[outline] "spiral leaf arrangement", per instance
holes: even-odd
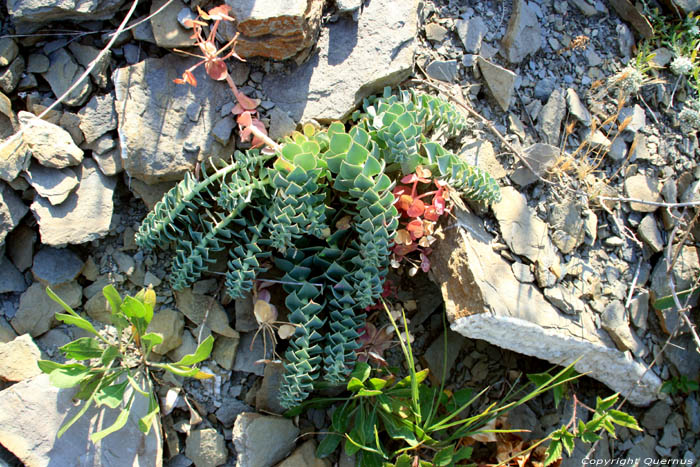
[[[144,220],[135,239],[143,249],[163,248],[172,243],[175,250],[169,283],[176,290],[192,285],[215,261],[211,254],[227,249],[229,257],[225,282],[227,293],[234,299],[252,290],[257,276],[273,264],[282,273],[289,321],[296,327],[285,355],[285,373],[281,401],[289,408],[303,401],[313,389],[313,382],[321,376],[333,383],[344,381],[355,365],[358,333],[365,319],[364,309],[379,300],[388,268],[399,216],[392,191],[396,180],[421,165],[430,169],[434,175],[469,199],[491,202],[500,200],[499,186],[489,174],[468,164],[429,137],[437,132],[454,136],[466,127],[466,120],[451,104],[437,97],[405,91],[393,95],[387,87],[383,96],[365,100],[363,108],[352,116],[355,123],[348,131],[344,123],[336,122],[320,132],[309,125],[285,139],[277,153],[268,156],[255,150],[236,151],[229,163],[212,164],[199,181],[189,174],[166,194]]]

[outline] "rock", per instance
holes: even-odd
[[[285,372],[284,365],[280,362],[272,362],[265,365],[263,379],[260,388],[256,393],[255,406],[258,411],[269,412],[277,414],[283,414],[286,410],[281,404],[279,400],[279,394]]]
[[[102,154],[97,154],[93,153],[93,158],[97,163],[100,169],[104,175],[109,176],[117,175],[123,171],[122,161],[120,151],[118,148]]]
[[[46,200],[38,197],[30,207],[39,225],[42,244],[57,246],[68,244],[80,244],[104,237],[108,233],[112,218],[113,204],[113,194],[116,184],[116,179],[104,176],[92,159],[85,159],[78,170],[79,185],[76,191],[71,194],[65,202],[58,206],[53,206]]]
[[[645,291],[641,291],[638,295],[634,297],[630,303],[630,318],[633,324],[638,328],[644,330],[647,328],[647,324],[649,304],[649,292]]]
[[[630,118],[629,122],[624,129],[625,132],[635,133],[644,129],[646,125],[646,117],[644,109],[636,103],[633,108],[627,107],[621,109],[618,115],[618,121],[621,125],[628,118]]]
[[[519,282],[526,283],[530,283],[534,282],[534,276],[528,266],[522,263],[514,263],[510,265],[515,277]]]
[[[624,139],[620,138],[615,138],[609,145],[609,149],[606,155],[614,161],[618,162],[623,160],[627,156],[628,149]]]
[[[625,178],[624,184],[625,192],[628,197],[645,201],[654,202],[662,202],[657,178],[641,174]],[[657,210],[658,206],[643,204],[642,203],[630,202],[630,209],[640,212],[653,212]]]
[[[700,353],[695,351],[696,347],[692,336],[688,335],[683,335],[675,338],[671,339],[670,344],[664,351],[665,360],[673,365],[677,370],[680,375],[683,375],[690,379],[696,378],[700,372]]]
[[[292,134],[296,128],[296,123],[287,113],[276,107],[270,111],[270,120],[269,137],[276,141],[279,141],[283,138]]]
[[[184,326],[184,319],[181,313],[170,309],[163,309],[155,313],[151,322],[148,327],[147,332],[153,332],[159,334],[163,337],[163,342],[153,348],[153,352],[163,355],[179,347],[182,343],[182,337]]]
[[[97,59],[100,53],[100,49],[90,46],[81,44],[77,42],[71,42],[68,46],[70,51],[80,65],[86,69],[90,67],[91,63]],[[97,85],[101,88],[105,88],[109,81],[109,71],[111,51],[107,51],[96,63],[90,74]]]
[[[96,281],[99,274],[99,270],[92,256],[88,256],[82,271],[82,276],[88,280],[88,281],[92,282]]]
[[[677,11],[682,16],[684,16],[694,12],[700,11],[700,2],[697,0],[664,0],[662,3],[669,8],[669,11]]]
[[[542,41],[542,32],[536,15],[533,9],[525,0],[516,0],[513,5],[513,9],[504,38],[502,42],[502,51],[509,62],[514,63],[519,63],[528,55],[533,54],[540,49]]]
[[[20,297],[19,309],[11,321],[11,325],[19,335],[28,333],[33,337],[39,336],[50,329],[54,320],[54,313],[64,311],[62,307],[48,296],[43,285],[34,282]],[[82,287],[75,282],[66,283],[51,288],[55,294],[71,307],[78,307],[82,301]]]
[[[239,344],[240,338],[236,337],[229,337],[219,336],[216,340],[212,355],[213,359],[217,362],[218,365],[227,370],[232,370]]]
[[[439,43],[444,41],[447,35],[448,31],[445,27],[437,23],[429,23],[425,26],[425,30],[426,38],[430,41]]]
[[[480,50],[484,36],[488,33],[488,29],[483,19],[479,16],[476,16],[469,19],[461,19],[456,21],[455,25],[458,35],[464,46],[465,50],[468,54],[478,54]]]
[[[235,330],[242,332],[247,332],[256,331],[259,327],[254,315],[254,305],[252,296],[250,293],[241,298],[235,299],[235,313],[236,317],[235,322]]]
[[[219,120],[212,130],[212,134],[216,141],[222,145],[226,145],[230,141],[231,137],[234,127],[234,123],[233,119],[227,116]]]
[[[639,236],[651,250],[655,253],[662,251],[664,247],[664,243],[663,238],[653,214],[647,214],[642,220],[637,228],[637,232]]]
[[[647,144],[647,140],[646,136],[642,133],[636,133],[633,142],[630,149],[630,161],[643,160],[650,160],[651,158]]]
[[[322,31],[318,44],[319,53],[313,56],[304,64],[288,75],[267,74],[262,82],[265,95],[296,121],[315,119],[320,121],[341,120],[350,114],[363,98],[379,92],[386,86],[395,86],[411,74],[416,47],[417,21],[417,0],[398,2],[387,0],[372,0],[364,9],[357,23],[348,18],[341,18]]]
[[[19,222],[28,210],[27,206],[23,203],[20,197],[16,195],[14,191],[5,182],[0,182],[0,246],[4,243],[6,236],[17,226]]]
[[[0,294],[11,292],[23,292],[27,289],[27,285],[23,276],[19,270],[12,264],[8,258],[3,255],[0,258]]]
[[[687,246],[683,246],[673,267],[673,275],[676,291],[680,292],[691,288],[700,275],[700,252],[696,247]],[[655,266],[651,275],[651,285],[652,303],[660,298],[671,295],[671,290],[668,282],[666,261],[662,259]],[[658,310],[654,309],[659,318],[662,329],[670,335],[680,323],[680,318],[675,306],[664,310]],[[696,293],[690,300],[689,306],[695,306],[698,302],[699,297]],[[679,333],[688,332],[687,325],[683,325],[679,330]]]
[[[80,164],[83,159],[83,152],[73,141],[69,133],[57,125],[42,120],[36,119],[34,115],[28,112],[20,111],[18,115],[23,128],[27,128],[23,135],[24,140],[33,157],[42,165],[46,167],[62,169],[66,167]]]
[[[229,88],[207,77],[202,66],[193,72],[198,82],[197,88],[173,83],[173,79],[179,78],[184,70],[193,65],[196,61],[169,54],[162,58],[149,58],[133,65],[118,69],[114,75],[116,101],[115,106],[118,116],[121,148],[124,167],[129,176],[150,184],[167,181],[180,181],[186,172],[193,170],[200,157],[225,158],[233,152],[233,146],[222,147],[214,138],[212,131],[216,122],[220,119],[218,110],[222,104],[231,101],[232,96]],[[195,101],[202,107],[198,121],[193,122],[185,111]]]
[[[358,9],[362,6],[362,0],[336,0],[335,3],[339,14],[347,13],[356,13]]]
[[[110,93],[103,95],[95,95],[78,113],[80,120],[79,126],[84,136],[86,143],[90,144],[106,133],[117,128],[117,114],[114,107],[114,95]]]
[[[48,71],[42,75],[48,82],[56,98],[62,96],[71,86],[83,74],[84,70],[65,49],[61,48],[49,55],[50,62],[50,66]],[[75,88],[63,101],[63,105],[74,106],[79,106],[85,103],[91,93],[93,88],[89,79],[85,79],[82,83]]]
[[[117,265],[121,273],[128,275],[130,275],[134,273],[136,266],[134,259],[130,256],[120,251],[117,251],[113,253],[112,257]]]
[[[451,373],[458,357],[459,353],[465,342],[464,337],[448,329],[447,334],[447,342],[445,342],[445,336],[442,332],[438,339],[434,340],[429,346],[422,357],[423,360],[430,371],[429,375],[433,384],[439,386],[443,376],[446,380]],[[446,347],[447,353],[444,352]]]
[[[696,434],[700,432],[700,405],[698,402],[695,394],[690,394],[685,398],[684,405],[684,409],[686,422],[688,427],[690,431]]]
[[[641,419],[641,425],[648,430],[658,430],[662,428],[666,425],[666,421],[672,412],[671,408],[667,402],[662,401],[657,402],[647,410],[645,412]]]
[[[77,278],[83,269],[84,263],[79,256],[69,249],[64,248],[60,249],[49,247],[43,247],[34,257],[32,271],[34,279],[46,286],[52,287],[60,284],[64,284]]]
[[[629,397],[633,404],[645,405],[654,401],[661,385],[660,379],[652,373],[644,371],[646,364],[629,358],[617,348],[604,331],[597,329],[593,314],[586,310],[575,317],[566,316],[546,301],[536,286],[521,283],[514,277],[509,264],[491,246],[493,239],[483,226],[483,222],[474,215],[457,211],[457,221],[461,227],[448,229],[437,233],[438,241],[431,257],[432,271],[444,298],[448,318],[453,330],[471,339],[482,339],[500,347],[540,358],[561,365],[566,365],[582,357],[574,366],[580,372],[590,372],[590,376]],[[641,377],[641,384],[636,383]]]
[[[681,445],[682,440],[679,428],[675,423],[670,423],[665,425],[662,438],[659,441],[659,445],[664,447],[671,448]]]
[[[630,350],[635,356],[642,357],[648,353],[646,347],[639,337],[630,329],[627,319],[626,311],[624,306],[619,300],[614,300],[607,305],[601,316],[602,327],[608,332],[617,345],[620,350]]]
[[[27,67],[26,71],[32,73],[39,73],[39,74],[47,72],[50,66],[49,58],[45,55],[36,53],[29,55],[28,60]]]
[[[42,373],[37,364],[41,356],[41,353],[29,334],[24,334],[7,343],[0,343],[0,380],[12,382],[19,382]]]
[[[77,5],[71,0],[7,0],[7,9],[10,16],[19,23],[43,23],[51,21],[68,20],[91,20],[110,19],[123,4],[123,0],[93,0]]]
[[[182,359],[185,355],[191,354],[195,352],[197,347],[197,342],[189,331],[184,331],[181,337],[182,343],[179,347],[168,353],[168,357],[173,361],[178,361]]]
[[[224,437],[213,428],[192,430],[187,438],[186,444],[185,455],[193,462],[196,467],[215,467],[224,464],[227,460],[228,456],[228,452],[226,448]]]
[[[214,298],[199,294],[195,294],[189,289],[184,289],[179,291],[175,292],[175,296],[178,309],[190,320],[199,325],[203,323],[214,332],[221,335],[232,338],[238,338],[239,334],[230,327],[228,317],[222,306]],[[205,315],[207,318],[205,322]]]
[[[434,60],[427,66],[426,71],[427,74],[430,78],[450,83],[454,81],[457,76],[457,60]]]
[[[5,37],[0,40],[0,68],[9,65],[17,56],[19,52],[19,49],[16,43],[11,37]]]
[[[16,268],[22,273],[31,266],[33,261],[34,245],[36,241],[36,233],[30,228],[25,225],[20,225],[10,233],[7,239],[7,253]]]
[[[60,117],[58,124],[70,134],[73,141],[76,145],[81,145],[84,141],[84,136],[80,128],[80,118],[77,114],[69,112],[64,111]]]
[[[651,58],[649,63],[655,65],[656,67],[663,68],[667,66],[671,61],[674,57],[673,53],[669,48],[661,47],[656,49],[651,52],[654,56]]]
[[[521,436],[523,440],[527,441],[535,439],[540,439],[546,435],[542,429],[539,419],[532,409],[531,409],[525,404],[514,407],[514,408],[506,413],[507,423],[512,429],[525,430],[525,432],[521,432],[519,436]]]
[[[551,238],[555,246],[564,254],[570,253],[583,243],[585,235],[584,226],[584,221],[581,208],[575,203],[570,200],[552,204],[549,211],[548,221],[552,228]]]
[[[566,113],[566,98],[563,89],[556,89],[551,94],[547,102],[542,109],[539,116],[539,130],[543,137],[545,142],[554,146],[558,146],[560,142],[561,125]]]
[[[11,64],[0,72],[0,90],[9,94],[13,92],[21,80],[22,75],[25,71],[25,62],[23,56],[18,56]]]
[[[635,443],[633,447],[627,452],[626,458],[635,459],[644,459],[645,462],[651,463],[658,458],[655,451],[656,441],[654,437],[645,434],[642,440]]]
[[[150,19],[151,26],[155,43],[160,47],[171,49],[174,48],[185,48],[194,46],[194,39],[191,39],[192,32],[182,27],[178,20],[178,15],[186,6],[182,1],[178,0],[171,2],[157,14]],[[152,3],[150,13],[152,15],[163,7],[167,0],[159,0]]]
[[[544,293],[545,297],[556,307],[563,312],[570,315],[577,315],[585,311],[584,303],[571,292],[563,287],[556,287],[552,288],[545,288]]]
[[[244,412],[249,412],[253,410],[252,408],[238,399],[229,397],[223,399],[221,407],[215,411],[215,416],[225,427],[230,428],[238,415]]]
[[[595,16],[598,12],[593,4],[587,0],[567,0],[573,4],[586,16]]]
[[[268,360],[272,358],[272,350],[270,342],[266,346],[263,341],[264,337],[262,331],[255,340],[254,333],[251,332],[242,334],[239,346],[241,351],[236,353],[233,370],[249,373],[253,373],[260,376],[264,375],[265,363],[255,363],[261,360]]]
[[[568,88],[567,90],[566,99],[569,111],[574,117],[586,127],[590,127],[592,122],[592,118],[590,113],[583,103],[581,101],[574,89]]]
[[[82,407],[72,401],[77,389],[58,389],[50,384],[48,375],[42,374],[16,384],[0,393],[0,442],[27,466],[72,465],[111,467],[122,467],[127,465],[152,466],[162,465],[162,450],[160,436],[160,424],[157,416],[155,425],[146,436],[139,429],[138,420],[148,412],[148,399],[138,394],[134,398],[129,418],[124,428],[106,437],[99,443],[95,444],[88,441],[89,435],[113,425],[120,411],[104,407],[97,409],[94,405],[59,439],[56,435],[60,427],[76,415]],[[130,397],[130,387],[124,397]]]
[[[144,279],[144,285],[147,286],[152,285],[150,286],[156,287],[160,285],[162,280],[155,275],[149,271],[148,270],[145,274]]]
[[[237,19],[237,31],[241,34],[236,44],[236,52],[243,58],[257,56],[279,60],[283,60],[293,57],[308,48],[314,45],[318,36],[324,0],[296,0],[285,2],[279,2],[275,0],[227,0],[226,4],[231,6],[231,15]],[[229,41],[236,30],[229,24],[222,24],[220,29]],[[368,13],[366,8],[363,16]]]
[[[272,416],[265,416],[253,413],[243,413],[236,419],[233,429],[232,438],[237,454],[237,466],[242,467],[252,467],[273,465],[283,459],[293,448],[300,429],[296,428],[291,420]],[[271,444],[269,440],[276,440]]]
[[[16,138],[12,140],[0,141],[0,179],[9,182],[15,180],[21,171],[27,168],[31,159],[31,155],[23,138]]]
[[[17,336],[14,330],[4,318],[0,318],[0,343],[6,343],[14,340]]]
[[[554,79],[545,78],[536,82],[534,90],[534,96],[542,102],[547,101],[554,90],[556,86]]]
[[[148,210],[152,210],[157,202],[161,200],[164,194],[170,190],[174,186],[175,182],[164,182],[153,184],[148,184],[137,179],[131,179],[131,190],[136,196],[138,198],[142,199]],[[123,162],[123,158],[119,160]]]
[[[460,155],[464,158],[471,164],[480,168],[488,172],[491,176],[497,180],[504,178],[508,174],[502,163],[497,159],[495,151],[492,144],[488,140],[478,139],[467,143],[462,147]]]
[[[38,195],[48,200],[51,205],[58,205],[65,201],[70,194],[78,186],[78,179],[74,172],[71,168],[57,169],[48,168],[38,163],[34,162],[23,176],[26,181],[35,189]]]
[[[312,439],[304,443],[298,448],[286,459],[276,467],[330,467],[331,465],[330,461],[326,459],[320,459],[315,456],[316,448],[316,442]]]
[[[477,60],[477,63],[485,81],[493,97],[504,112],[508,110],[513,93],[515,82],[517,75],[511,71],[497,65],[479,56]]]
[[[93,319],[105,324],[113,324],[111,319],[112,315],[111,306],[101,291],[91,296],[84,305],[84,311]]]

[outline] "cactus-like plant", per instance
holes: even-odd
[[[225,283],[228,294],[234,299],[253,289],[256,276],[265,268],[263,259],[271,259],[282,273],[290,324],[296,327],[285,355],[285,373],[281,401],[288,408],[306,399],[319,375],[331,382],[343,381],[354,367],[360,329],[364,324],[364,309],[377,301],[383,290],[399,216],[392,191],[396,180],[421,166],[465,196],[475,200],[496,201],[500,199],[499,187],[492,177],[430,139],[436,132],[453,136],[466,127],[466,119],[450,104],[439,98],[408,91],[392,94],[388,88],[382,97],[365,100],[362,110],[353,114],[354,125],[348,130],[343,122],[332,123],[326,130],[317,130],[308,125],[285,140],[273,156],[253,150],[235,153],[230,164],[212,164],[199,181],[189,175],[165,195],[143,222],[135,239],[140,247],[147,249],[173,244],[175,251],[169,283],[176,290],[196,282],[214,261],[212,253],[226,249],[230,258]]]

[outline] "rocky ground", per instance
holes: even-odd
[[[430,275],[397,275],[398,301],[408,313],[416,352],[435,375],[442,371],[442,309],[448,315],[448,387],[494,387],[487,397],[494,400],[519,372],[545,371],[552,363],[567,364],[584,354],[576,369],[590,374],[574,386],[579,399],[593,405],[595,397],[619,391],[631,401],[627,409],[640,419],[644,434],[622,429],[618,440],[603,439],[594,455],[600,458],[695,459],[700,456],[700,407],[696,395],[668,397],[658,394],[662,381],[683,376],[697,380],[700,358],[676,311],[654,312],[652,300],[670,294],[663,253],[681,210],[658,207],[659,202],[697,201],[700,194],[700,151],[695,133],[680,131],[677,111],[689,95],[681,88],[667,110],[674,78],[664,70],[656,70],[639,92],[619,99],[619,74],[634,57],[638,33],[605,2],[544,0],[505,2],[407,1],[373,0],[369,2],[307,0],[283,8],[297,20],[268,28],[264,22],[240,22],[238,51],[248,62],[230,61],[230,74],[243,93],[261,99],[260,114],[274,140],[289,134],[300,121],[325,122],[349,116],[360,97],[400,83],[435,93],[435,85],[485,118],[470,114],[470,130],[451,146],[499,180],[504,200],[490,208],[473,204],[441,232]],[[179,21],[184,8],[213,6],[194,0],[169,2],[159,14],[120,35],[84,81],[38,123],[26,126],[68,89],[104,47],[129,6],[115,0],[95,1],[80,12],[56,1],[27,2],[17,0],[0,7],[0,139],[25,126],[24,140],[0,147],[0,401],[0,464],[46,465],[47,459],[71,459],[70,446],[85,446],[89,424],[78,426],[54,445],[52,438],[70,406],[69,396],[51,387],[32,362],[39,358],[61,358],[57,348],[78,335],[52,318],[61,309],[44,294],[46,285],[97,323],[109,322],[109,307],[100,290],[111,282],[125,294],[153,284],[161,307],[152,328],[166,337],[155,353],[173,361],[188,353],[209,333],[217,337],[213,355],[204,365],[217,376],[210,382],[159,381],[164,439],[142,437],[142,447],[115,456],[113,449],[141,435],[127,429],[80,453],[92,464],[111,465],[162,456],[166,465],[341,465],[351,465],[351,459],[313,460],[314,444],[330,422],[327,412],[313,409],[297,422],[277,417],[281,365],[255,363],[265,356],[250,300],[225,301],[219,297],[220,281],[216,274],[197,282],[191,290],[173,293],[167,285],[169,254],[139,251],[133,239],[139,224],[161,194],[206,157],[225,157],[241,144],[230,112],[236,102],[227,87],[196,71],[197,88],[172,83],[195,61],[172,52],[193,45]],[[571,403],[555,408],[550,394],[511,414],[510,424],[541,437],[571,418]],[[698,224],[683,242],[673,273],[677,290],[688,288],[700,275]],[[237,18],[256,15],[266,1],[230,3]],[[139,6],[133,18],[145,18],[166,3]],[[648,201],[658,205],[596,199],[599,194]],[[587,448],[579,446],[567,465],[580,465]],[[655,59],[662,66],[670,51],[659,50]],[[223,28],[223,41],[235,32]]]

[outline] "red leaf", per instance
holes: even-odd
[[[228,71],[226,65],[221,59],[215,59],[206,61],[205,65],[205,69],[208,75],[213,79],[219,81],[225,80],[228,75]]]
[[[218,20],[234,21],[234,18],[228,15],[231,8],[229,5],[222,5],[213,8],[208,11],[208,15],[211,19]]]
[[[438,215],[442,215],[444,213],[446,205],[445,200],[442,196],[437,195],[433,197],[432,205],[435,209],[435,210]]]
[[[425,209],[425,206],[422,200],[418,199],[414,199],[412,204],[410,206],[406,211],[406,212],[409,217],[418,217],[422,215]]]
[[[402,194],[399,198],[397,205],[398,209],[405,211],[406,211],[411,207],[414,202],[413,197],[407,194]]]
[[[260,101],[256,99],[253,99],[247,96],[243,93],[235,89],[234,93],[237,100],[241,107],[247,110],[251,111],[256,109],[260,103]]]
[[[410,174],[405,176],[401,179],[401,183],[412,183],[418,179],[415,174]]]
[[[432,221],[437,221],[441,215],[436,212],[436,208],[435,207],[431,205],[426,207],[423,215],[425,219]]]
[[[192,73],[188,70],[184,71],[186,72],[183,72],[182,78],[174,79],[173,82],[177,84],[189,84],[196,88],[197,84],[197,83],[196,79]]]
[[[418,248],[418,245],[414,243],[410,244],[412,245],[402,245],[398,244],[393,247],[392,250],[399,258],[400,261],[401,257],[405,256],[414,251]]]
[[[415,219],[406,226],[406,230],[410,233],[413,240],[415,240],[423,236],[424,232],[423,225],[422,221],[419,219]]]

